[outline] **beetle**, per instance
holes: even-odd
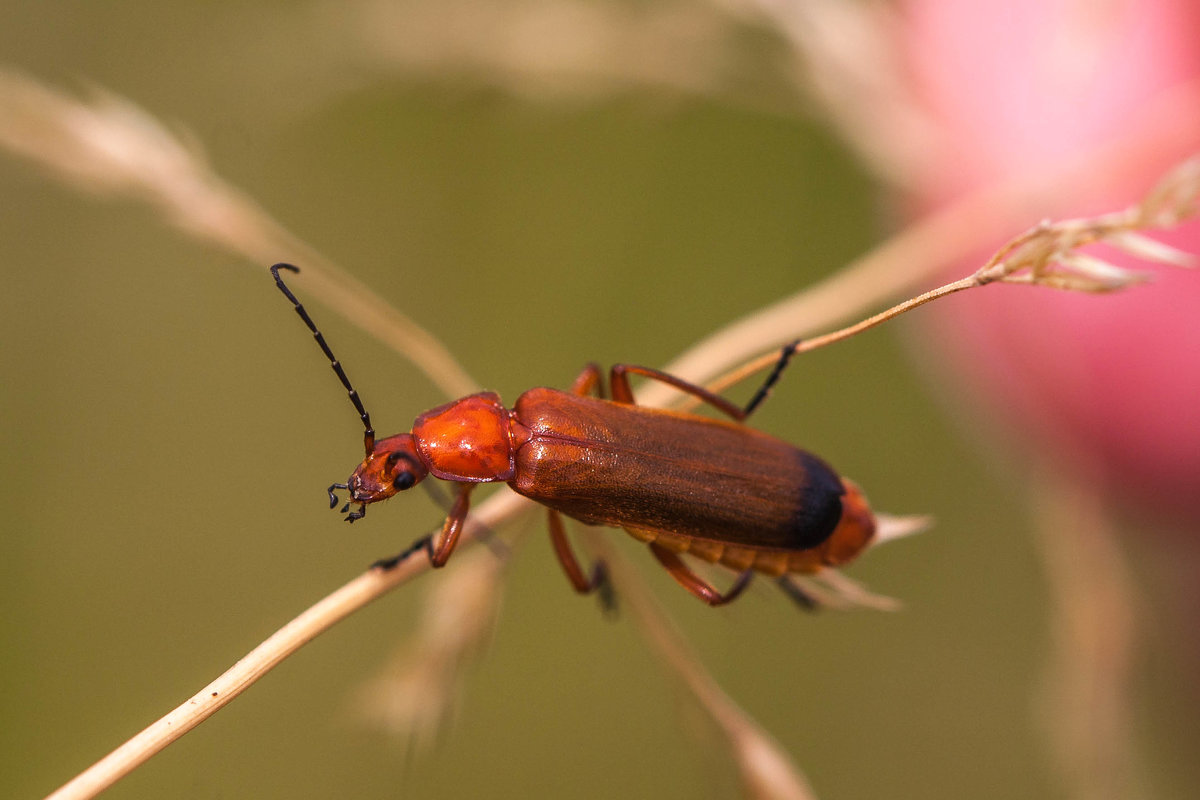
[[[510,410],[494,392],[478,392],[418,415],[410,431],[376,440],[370,417],[342,367],[302,305],[280,277],[279,270],[300,271],[282,262],[269,268],[279,288],[312,333],[347,392],[364,425],[365,457],[346,482],[329,486],[330,508],[338,506],[338,489],[350,496],[342,509],[349,523],[364,518],[367,506],[415,486],[429,476],[453,483],[457,492],[439,535],[427,538],[384,566],[425,548],[434,567],[443,567],[456,547],[467,516],[471,492],[478,484],[499,482],[548,508],[548,525],[554,551],[572,586],[582,594],[605,588],[607,579],[600,562],[587,575],[572,551],[561,516],[588,524],[620,527],[647,544],[658,561],[690,593],[713,607],[733,601],[757,572],[773,576],[796,601],[812,606],[812,600],[786,578],[789,573],[809,574],[850,561],[868,546],[875,534],[876,520],[861,490],[817,456],[742,424],[767,396],[799,343],[785,347],[773,371],[745,407],[666,373],[648,367],[620,364],[611,367],[607,398],[600,368],[590,363],[567,391],[539,387],[523,392]],[[731,418],[727,420],[635,405],[629,375],[660,381],[697,398]],[[680,557],[684,553],[740,571],[735,583],[723,593],[694,572]]]

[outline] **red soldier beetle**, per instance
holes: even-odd
[[[810,574],[851,561],[873,540],[876,520],[860,489],[816,456],[741,423],[765,400],[799,343],[785,347],[773,371],[745,407],[678,378],[647,367],[619,364],[611,367],[607,400],[599,367],[590,363],[567,392],[548,388],[528,389],[509,410],[492,391],[473,394],[418,415],[410,432],[376,440],[369,415],[343,369],[304,308],[279,276],[279,269],[300,270],[282,262],[269,268],[281,292],[289,299],[326,356],[363,421],[365,457],[347,481],[328,488],[332,509],[338,504],[337,489],[349,492],[343,510],[349,523],[364,518],[366,506],[413,487],[430,475],[454,483],[458,491],[440,533],[423,539],[399,556],[378,563],[385,568],[424,548],[434,567],[444,566],[455,548],[468,515],[470,494],[477,484],[500,482],[548,508],[549,531],[556,556],[573,587],[582,594],[606,588],[606,575],[600,562],[586,575],[568,542],[562,514],[587,524],[620,527],[647,544],[658,561],[690,593],[712,606],[729,603],[743,591],[756,571],[773,576],[796,601],[810,607],[814,602],[787,577],[789,573]],[[631,373],[662,382],[696,397],[729,417],[731,421],[636,405],[629,381]],[[721,593],[684,563],[682,552],[741,572],[731,589]]]

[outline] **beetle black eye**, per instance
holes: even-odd
[[[412,472],[404,471],[398,474],[393,482],[393,484],[396,490],[404,490],[410,488],[415,485],[416,481],[415,477]]]

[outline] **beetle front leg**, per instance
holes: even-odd
[[[394,556],[378,560],[370,566],[374,569],[379,569],[385,571],[389,571],[405,561],[411,556],[423,550],[432,553],[431,546],[432,534],[420,538],[404,550]]]
[[[649,545],[652,552],[673,578],[692,594],[711,606],[720,606],[735,600],[749,584],[753,576],[753,570],[748,569],[741,574],[730,589],[723,595],[714,587],[699,576],[686,565],[678,554],[654,542]]]
[[[448,515],[443,526],[440,536],[429,538],[427,548],[432,566],[438,568],[444,566],[456,546],[464,525],[469,508],[469,496],[475,485],[468,483],[459,483],[458,488],[458,494]]]

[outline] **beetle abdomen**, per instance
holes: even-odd
[[[842,514],[833,532],[821,543],[808,549],[788,550],[742,545],[654,530],[627,528],[627,532],[641,541],[656,544],[674,552],[685,553],[713,563],[720,563],[737,571],[752,569],[776,577],[788,573],[816,573],[825,568],[843,565],[858,556],[873,539],[876,532],[876,521],[859,487],[851,481],[842,479],[846,492],[842,498]]]
[[[703,417],[608,402],[548,389],[534,389],[520,396],[515,407],[516,418],[530,430],[530,438],[516,453],[516,474],[509,484],[519,493],[584,522],[655,531],[717,542],[733,547],[767,548],[786,551],[812,549],[828,539],[842,517],[843,482],[822,460],[787,443],[741,425]],[[698,542],[690,547],[699,554],[705,547]]]

